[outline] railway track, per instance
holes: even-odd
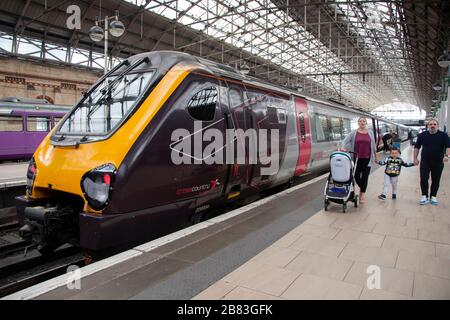
[[[20,237],[18,233],[19,227],[18,222],[10,222],[5,224],[0,225],[0,259],[14,253],[29,249],[30,246],[32,246],[31,241],[25,240]]]
[[[0,234],[7,232],[14,231],[14,230],[18,230],[20,227],[19,223],[17,221],[13,221],[8,223],[2,224],[0,226]]]
[[[9,257],[0,261],[0,298],[33,285],[60,275],[65,273],[70,265],[76,265],[80,267],[85,264],[85,257],[79,248],[67,246],[56,251],[52,256],[48,257],[40,255],[38,251],[34,249],[29,252],[25,255],[17,255],[13,257]]]
[[[0,298],[43,281],[53,278],[66,272],[68,266],[73,265],[83,266],[85,258],[80,249],[72,246],[64,246],[59,249],[51,256],[42,256],[37,250],[37,245],[22,239],[18,233],[20,226],[16,219],[15,212],[9,211],[0,215]]]

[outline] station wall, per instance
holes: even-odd
[[[96,72],[74,67],[64,66],[40,62],[24,60],[18,58],[4,57],[0,57],[0,98],[7,97],[44,98],[51,102],[56,104],[73,105],[80,97],[84,91],[102,75],[102,70]]]

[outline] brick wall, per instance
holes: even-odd
[[[82,93],[103,74],[85,70],[48,64],[44,63],[20,60],[15,58],[0,58],[0,98],[9,96],[30,98],[49,97],[56,104],[73,105],[80,97]]]

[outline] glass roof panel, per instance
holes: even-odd
[[[345,24],[345,28],[357,43],[357,50],[347,52],[347,48],[338,50],[329,46],[326,40],[318,39],[304,29],[304,24],[294,21],[286,11],[275,6],[273,2],[268,0],[192,0],[151,1],[149,10],[171,19],[175,19],[181,15],[179,22],[192,28],[203,32],[247,52],[247,56],[252,54],[265,59],[269,59],[274,64],[294,73],[292,77],[298,76],[304,83],[312,81],[331,92],[342,91],[342,97],[361,107],[372,108],[387,99],[395,97],[411,103],[415,103],[415,91],[414,74],[408,59],[409,54],[405,47],[400,21],[399,5],[395,2],[353,2],[349,4],[347,0],[339,0],[321,5],[334,12]],[[365,78],[360,74],[361,70],[367,70],[369,66],[364,69],[359,69],[357,58],[362,55],[378,67],[375,75],[367,74]],[[317,17],[311,17],[312,22],[317,24]],[[126,0],[135,4],[137,0]],[[324,74],[327,76],[315,76],[315,74]]]

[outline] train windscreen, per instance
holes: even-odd
[[[113,74],[106,77],[91,91],[83,98],[69,116],[62,124],[59,129],[58,134],[104,135],[115,129],[127,116],[134,108],[137,102],[146,91],[155,72],[151,71],[130,73],[132,66],[120,74]]]

